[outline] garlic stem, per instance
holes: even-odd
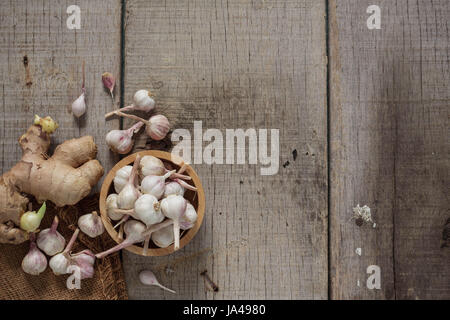
[[[174,250],[178,250],[179,249],[180,239],[180,228],[179,219],[175,219],[174,221],[173,219],[173,223],[174,235],[175,241]]]
[[[185,172],[187,168],[187,164],[183,163],[183,164],[180,168],[177,173],[181,174]]]
[[[77,228],[73,234],[63,253],[69,253],[71,250],[78,236],[80,230]]]
[[[147,120],[134,115],[124,113],[120,111],[114,111],[114,114],[124,117],[125,117],[138,121],[140,121],[146,124],[147,125],[149,125],[149,121]]]
[[[119,226],[123,224],[125,222],[130,218],[130,214],[125,214],[122,218],[117,224],[113,226],[113,229],[115,229]],[[133,210],[132,208],[131,210]]]
[[[167,219],[162,222],[151,226],[145,231],[141,234],[144,236],[151,236],[152,233],[168,226],[173,224],[173,220],[169,219]]]
[[[187,183],[183,180],[176,178],[177,179],[172,179],[175,181],[180,184],[180,185],[186,189],[194,191],[195,191],[199,190],[194,186],[191,185]]]
[[[117,112],[132,110],[135,108],[135,105],[134,104],[121,108],[118,109],[110,112],[106,114],[105,115],[105,119],[117,114]]]

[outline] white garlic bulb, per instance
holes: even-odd
[[[165,248],[169,246],[173,243],[174,243],[174,236],[173,229],[171,225],[156,231],[152,233],[151,238],[151,239],[158,247]]]
[[[111,194],[107,197],[106,202],[106,207],[107,213],[110,219],[115,221],[118,220],[122,219],[123,215],[124,214],[116,212],[116,208],[117,210],[118,208],[117,202],[118,196],[117,194]]]
[[[187,202],[186,210],[180,220],[180,229],[185,230],[192,228],[197,220],[198,215],[195,209],[191,203]]]
[[[160,176],[166,173],[166,170],[162,161],[159,159],[153,156],[148,155],[143,157],[142,158],[140,164],[140,172],[141,176],[146,176],[153,175]]]
[[[134,212],[133,217],[143,222],[148,226],[161,222],[165,219],[160,209],[160,205],[157,199],[153,195],[149,194],[144,194],[138,198],[134,205]]]
[[[146,131],[147,133],[152,139],[157,140],[161,140],[165,138],[170,129],[170,124],[167,118],[163,115],[155,115],[150,118],[146,127]]]
[[[155,104],[155,102],[150,95],[150,92],[147,90],[141,89],[143,90],[138,90],[134,95],[133,99],[135,105],[145,109],[144,110],[148,112],[149,111],[150,111],[154,108]]]
[[[164,194],[163,196],[166,197],[170,195],[178,195],[183,196],[185,192],[185,190],[178,182],[174,181],[173,181],[171,182],[170,182],[165,185]]]
[[[96,211],[91,212],[93,213],[82,215],[78,220],[78,225],[81,231],[87,235],[92,238],[94,238],[102,234],[105,230],[102,222]]]
[[[161,176],[147,176],[142,180],[141,185],[141,192],[145,194],[150,194],[154,196],[158,199],[159,199],[163,196],[165,189],[165,180],[176,171],[174,170],[166,173],[165,175]]]
[[[63,252],[56,255],[51,258],[49,262],[49,265],[55,275],[60,275],[67,274],[67,269],[70,265],[70,262],[67,256],[67,253]]]
[[[115,176],[113,180],[114,184],[115,192],[120,193],[127,183],[128,180],[132,170],[132,166],[128,165],[121,168],[117,171]]]

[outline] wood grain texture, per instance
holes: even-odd
[[[327,195],[325,9],[325,1],[219,1],[200,0],[192,1],[147,1],[127,0],[125,75],[125,102],[131,103],[132,94],[138,89],[149,88],[156,95],[157,111],[166,115],[174,128],[186,128],[192,132],[194,120],[202,121],[203,129],[218,128],[225,136],[225,128],[280,129],[280,166],[278,174],[271,176],[260,176],[260,165],[193,164],[204,186],[207,204],[204,223],[193,241],[180,251],[167,257],[144,258],[124,251],[124,265],[130,298],[143,299],[322,299],[327,298]],[[152,269],[163,284],[177,291],[176,296],[139,283],[138,272],[147,268]],[[219,288],[217,293],[206,291],[201,272],[206,269]],[[146,143],[144,138],[137,142],[136,148],[170,148],[168,143]],[[298,156],[294,162],[292,151],[297,150]],[[282,166],[288,160],[290,165]]]
[[[1,168],[2,172],[9,170],[22,156],[17,140],[33,122],[34,113],[43,116],[49,115],[57,121],[60,127],[52,137],[53,147],[67,139],[91,134],[98,146],[98,158],[107,172],[118,159],[109,152],[104,140],[107,131],[113,128],[119,128],[119,121],[115,120],[105,123],[103,116],[106,112],[113,109],[111,98],[103,88],[101,74],[107,70],[118,75],[120,68],[120,32],[121,0],[111,0],[96,2],[84,0],[76,2],[81,10],[81,30],[71,30],[67,28],[66,21],[69,16],[66,12],[68,6],[73,4],[67,1],[2,1],[0,16],[0,83],[2,111],[0,137],[2,145]],[[71,104],[81,94],[82,78],[82,61],[85,61],[87,98],[88,112],[78,121],[71,113]],[[119,95],[116,89],[116,100]]]
[[[375,298],[394,299],[448,299],[450,295],[450,261],[448,248],[439,248],[445,222],[449,215],[448,208],[448,119],[449,37],[447,17],[450,13],[450,3],[446,1],[378,1],[382,14],[382,30],[369,30],[366,25],[367,16],[366,9],[373,1],[342,0],[330,2],[329,12],[330,30],[330,147],[331,191],[330,195],[331,295],[333,299]],[[358,227],[351,220],[352,208],[358,203],[370,206],[378,227]],[[367,290],[366,285],[366,267],[372,264],[380,265],[382,274],[381,290]],[[362,248],[362,257],[354,254],[357,247]],[[359,279],[361,286],[356,286]]]

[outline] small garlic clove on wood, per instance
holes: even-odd
[[[84,91],[72,104],[72,113],[78,118],[82,116],[86,111],[85,95]]]
[[[102,234],[103,234],[104,230],[105,230],[101,219],[98,215],[96,211],[91,212],[93,213],[82,215],[78,220],[78,225],[81,231],[87,235],[92,238],[94,238]]]
[[[140,271],[139,278],[142,284],[150,286],[157,286],[164,290],[172,293],[176,293],[175,291],[168,288],[160,284],[156,278],[156,277],[152,271],[148,270],[145,270],[141,272]]]

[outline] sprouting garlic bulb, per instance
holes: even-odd
[[[165,219],[160,209],[160,205],[156,197],[150,194],[144,194],[138,198],[134,205],[134,212],[133,217],[143,222],[148,226],[161,222]]]
[[[163,196],[166,197],[170,195],[178,195],[183,196],[185,192],[185,190],[178,182],[172,181],[173,182],[166,183]]]
[[[158,247],[165,248],[169,246],[173,243],[174,243],[174,235],[173,230],[171,225],[168,226],[163,228],[152,233],[151,238],[151,239]]]
[[[198,215],[195,209],[191,203],[187,202],[186,210],[180,220],[180,229],[185,230],[192,228],[197,220]]]
[[[167,118],[163,115],[155,115],[150,118],[146,127],[146,131],[147,133],[152,139],[157,140],[161,140],[165,138],[170,129],[170,124]]]
[[[118,209],[117,201],[118,195],[116,194],[111,194],[107,197],[106,202],[106,207],[107,213],[110,219],[115,221],[118,220],[122,219],[123,215],[122,213],[119,213],[115,211]]]
[[[43,253],[37,248],[34,233],[30,240],[30,247],[29,251],[22,261],[21,266],[24,272],[31,275],[38,275],[46,270],[47,264],[47,259]]]
[[[79,118],[80,117],[86,112],[85,93],[83,92],[72,104],[72,112],[75,116]]]
[[[81,231],[87,235],[92,238],[94,238],[102,234],[103,234],[104,230],[105,230],[102,222],[96,211],[91,212],[93,213],[82,215],[78,220],[78,225]]]
[[[128,165],[121,168],[117,171],[115,176],[113,180],[114,184],[115,192],[120,193],[127,183],[127,182],[132,170],[132,166]]]
[[[67,274],[67,269],[70,265],[70,261],[68,258],[68,254],[64,252],[56,255],[51,258],[49,262],[49,265],[55,275],[60,275]]]
[[[154,196],[158,199],[159,199],[163,196],[165,189],[165,180],[176,171],[174,170],[166,173],[165,175],[161,176],[147,176],[142,180],[141,185],[141,192],[145,194],[150,194]]]
[[[51,227],[43,230],[38,234],[37,241],[37,246],[49,256],[53,256],[58,253],[62,252],[64,250],[65,242],[64,238],[57,230],[58,225],[59,221],[57,216],[55,216]]]
[[[146,176],[153,175],[160,176],[166,173],[166,170],[162,161],[159,159],[153,156],[148,155],[143,157],[142,158],[140,164],[140,172],[141,176]]]
[[[133,99],[136,106],[140,107],[141,110],[146,111],[150,111],[154,108],[155,104],[155,102],[150,95],[150,92],[146,90],[142,89],[143,90],[138,90],[134,95]]]

